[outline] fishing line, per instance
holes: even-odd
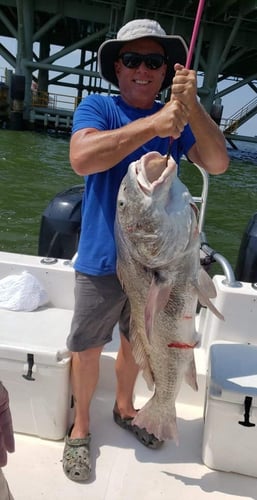
[[[186,61],[185,68],[189,70],[191,63],[194,50],[198,33],[203,10],[204,8],[205,0],[199,0],[199,2],[196,15],[192,34],[189,48]],[[171,137],[168,149],[167,156],[167,162],[170,155],[171,149],[173,142],[173,137]]]

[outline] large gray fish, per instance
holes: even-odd
[[[133,419],[133,423],[153,434],[160,440],[173,438],[178,442],[177,431],[175,402],[184,376],[193,389],[197,390],[194,348],[197,342],[195,327],[195,313],[198,299],[218,314],[208,298],[215,297],[216,293],[212,280],[200,265],[200,245],[197,218],[197,209],[187,188],[177,177],[177,166],[172,158],[168,160],[157,152],[146,153],[140,160],[130,164],[128,171],[121,184],[118,196],[115,229],[118,256],[117,271],[121,282],[130,300],[131,312],[130,335],[134,357],[143,373],[149,388],[154,388],[154,394]]]

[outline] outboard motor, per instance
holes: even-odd
[[[41,218],[41,224],[39,238],[38,255],[42,256],[66,259],[70,259],[76,254],[81,228],[81,207],[84,190],[84,185],[77,185],[56,195],[50,202],[46,209],[45,209]]]
[[[257,283],[257,211],[251,218],[249,222],[243,235],[239,251],[235,272],[235,276],[238,281],[253,283]]]

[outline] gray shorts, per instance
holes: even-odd
[[[102,346],[111,341],[114,326],[119,323],[120,332],[128,339],[129,335],[130,307],[126,294],[122,290],[120,283],[116,275],[98,276],[91,276],[76,272],[75,277],[75,306],[70,333],[67,339],[67,346],[70,351],[75,352],[79,352],[90,348]]]

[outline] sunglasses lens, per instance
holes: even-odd
[[[132,53],[125,53],[121,55],[121,58],[124,65],[128,68],[135,68],[139,67],[142,62],[142,58],[141,58],[140,54]]]
[[[163,64],[165,59],[161,54],[150,54],[145,56],[145,61],[144,61],[146,65],[149,69],[156,69],[160,68]]]
[[[142,64],[140,63],[144,62],[148,69],[157,69],[161,67],[166,61],[166,59],[163,55],[156,53],[158,54],[148,54],[144,55],[136,53],[124,53],[120,55],[120,57],[125,67],[133,69],[133,68],[137,68]]]

